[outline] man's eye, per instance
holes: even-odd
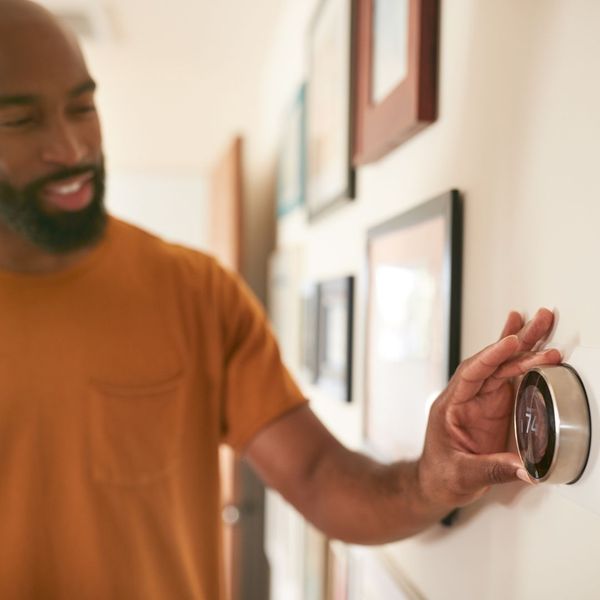
[[[76,115],[84,115],[88,114],[95,113],[96,109],[95,105],[91,104],[87,105],[83,105],[74,107],[69,111],[73,114]]]
[[[34,121],[33,117],[27,116],[28,117],[14,118],[4,120],[0,120],[0,126],[7,128],[18,128],[25,127],[33,123]]]

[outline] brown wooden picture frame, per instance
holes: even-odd
[[[374,33],[374,11],[378,0],[357,0],[356,52],[355,111],[356,125],[354,133],[354,145],[353,164],[356,166],[374,162],[436,120],[438,106],[438,58],[440,6],[439,0],[408,0],[408,43],[406,75],[380,102],[373,102],[373,88],[375,44]]]

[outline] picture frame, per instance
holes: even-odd
[[[268,283],[267,298],[268,314],[273,330],[276,335],[282,358],[287,367],[292,370],[297,369],[300,361],[300,343],[302,312],[301,298],[303,254],[302,246],[291,245],[275,249],[268,258]]]
[[[352,402],[353,323],[354,301],[354,276],[348,276],[319,283],[318,300],[318,355],[316,384],[329,396],[344,402]]]
[[[319,329],[318,325],[319,311],[319,285],[313,282],[303,284],[301,291],[302,312],[300,337],[301,341],[300,355],[301,359],[301,373],[304,379],[309,383],[313,384],[317,381],[318,371],[318,335]]]
[[[355,196],[355,175],[352,164],[353,115],[352,104],[353,77],[352,73],[354,0],[321,0],[309,30],[309,81],[307,91],[307,182],[306,186],[308,217],[312,221],[334,208],[345,203]]]
[[[271,598],[284,598],[289,596],[295,598],[303,598],[304,591],[305,541],[304,537],[306,526],[306,522],[302,515],[277,492],[267,489],[265,499],[266,504],[265,517],[265,536],[264,547],[270,569],[270,584]]]
[[[326,600],[348,600],[351,598],[350,593],[349,552],[348,547],[340,541],[330,541],[328,549],[327,560],[326,594],[325,595]]]
[[[302,600],[325,600],[327,577],[328,555],[329,549],[327,537],[315,527],[306,520],[304,531],[304,553],[303,587]]]
[[[445,386],[459,363],[460,351],[461,281],[462,263],[462,206],[459,192],[452,190],[418,206],[368,231],[367,254],[367,311],[364,438],[367,449],[384,460],[412,459],[419,456],[422,450],[430,406]]]
[[[438,66],[440,7],[440,0],[360,0],[357,7],[356,50],[356,120],[353,161],[354,166],[367,164],[376,161],[436,120],[438,108]]]
[[[303,84],[299,90],[285,122],[278,161],[277,176],[277,216],[280,218],[291,212],[305,203],[306,185],[306,84]]]

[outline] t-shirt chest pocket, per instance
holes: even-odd
[[[90,387],[89,415],[90,453],[92,476],[96,481],[118,485],[139,485],[148,484],[167,476],[176,468],[181,456],[180,450],[184,416],[184,379],[181,373],[162,381],[145,385],[115,385],[103,382],[93,382]]]

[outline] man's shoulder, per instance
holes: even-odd
[[[174,276],[180,280],[187,280],[194,284],[218,278],[223,275],[225,270],[212,255],[204,251],[163,239],[158,235],[133,224],[111,216],[111,226],[118,253],[119,261],[124,261],[148,274],[160,278],[165,277],[171,280]]]
[[[110,219],[116,241],[125,250],[127,256],[150,258],[154,261],[179,262],[191,262],[196,264],[216,262],[215,258],[207,252],[165,239],[154,233],[136,225],[113,216]]]
[[[135,272],[150,285],[157,284],[167,286],[174,284],[178,289],[182,286],[189,290],[196,289],[204,294],[210,289],[214,290],[233,289],[239,284],[238,276],[222,265],[210,253],[166,240],[155,234],[135,225],[111,216],[111,236],[114,240],[113,267],[119,269],[126,265],[129,273]]]

